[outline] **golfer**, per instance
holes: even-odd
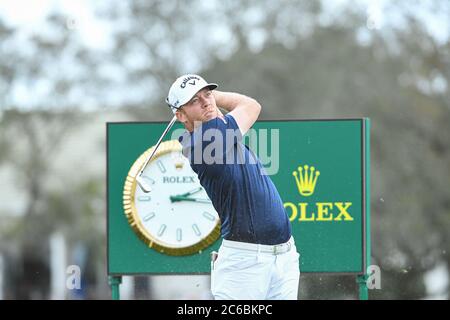
[[[261,106],[256,100],[241,94],[216,90],[217,84],[206,82],[200,75],[188,74],[178,78],[171,86],[166,100],[179,121],[183,123],[186,131],[180,138],[184,154],[189,160],[192,168],[209,197],[221,220],[221,235],[223,239],[217,256],[213,258],[211,274],[211,292],[215,299],[291,299],[297,299],[300,273],[299,266],[299,258],[291,231],[291,226],[280,196],[275,186],[265,171],[256,155],[242,142],[242,138],[255,122],[260,114]],[[225,116],[218,107],[227,111]]]

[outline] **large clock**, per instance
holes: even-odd
[[[182,147],[178,140],[172,140],[161,143],[153,158],[148,164],[142,175],[152,187],[152,191],[148,193],[143,192],[136,182],[136,177],[143,165],[147,157],[153,150],[154,146],[145,151],[132,165],[125,181],[123,192],[123,205],[125,215],[131,227],[140,239],[151,248],[165,254],[172,255],[187,255],[197,253],[209,246],[217,240],[220,234],[220,222],[219,217],[205,191],[200,184],[196,174],[191,168],[188,159],[182,155]]]

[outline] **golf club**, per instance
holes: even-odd
[[[178,117],[174,116],[163,133],[162,134],[152,152],[146,160],[142,168],[139,173],[136,177],[136,180],[143,192],[147,193],[151,192],[152,189],[148,183],[148,182],[143,179],[142,175],[148,163],[153,157],[156,152],[156,151],[161,143],[162,140],[173,125],[176,121]]]

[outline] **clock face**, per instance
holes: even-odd
[[[152,192],[146,193],[137,185],[135,180],[136,174],[141,168],[152,148],[145,153],[135,162],[127,178],[124,190],[124,208],[129,222],[140,238],[151,247],[160,252],[172,255],[179,255],[190,254],[200,251],[216,241],[219,236],[220,224],[219,217],[205,191],[200,184],[196,174],[191,168],[188,159],[182,155],[180,143],[175,139],[161,144],[153,159],[149,162],[142,175],[152,188]]]

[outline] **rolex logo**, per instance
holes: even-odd
[[[310,167],[306,165],[298,167],[298,172],[293,170],[293,175],[295,178],[298,190],[301,195],[305,196],[309,196],[313,194],[317,181],[320,172],[315,170],[313,166]]]
[[[313,203],[309,202],[298,202],[298,200],[293,202],[285,202],[284,206],[288,212],[290,221],[307,222],[334,222],[339,221],[348,222],[355,221],[352,215],[352,202],[348,201],[330,202],[332,201],[320,199],[322,201]],[[314,192],[320,173],[312,166],[304,165],[298,167],[297,170],[292,173],[295,178],[296,184],[300,195],[305,196],[311,196]]]
[[[185,162],[185,160],[181,153],[172,153],[171,156],[173,163],[175,167],[178,171],[183,169]]]
[[[175,162],[175,165],[174,163],[176,170],[182,170],[184,166],[184,162]]]

